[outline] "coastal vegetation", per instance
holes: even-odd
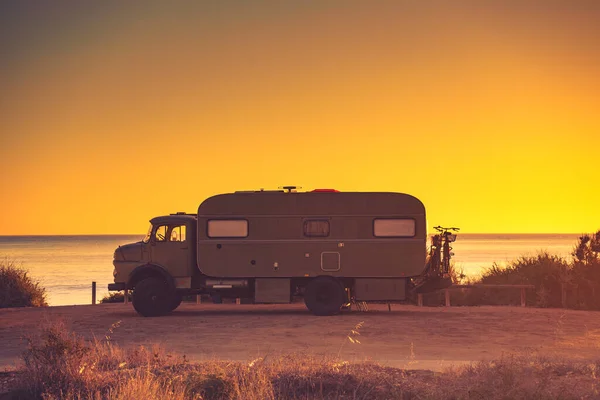
[[[41,286],[39,282],[29,276],[27,271],[18,265],[12,260],[6,258],[0,261],[0,308],[17,307],[40,307],[47,306],[46,293],[45,288]]]
[[[505,266],[494,265],[477,278],[466,277],[454,268],[453,275],[454,283],[470,285],[481,284],[529,284],[535,286],[535,290],[527,291],[527,304],[539,307],[558,307],[591,310],[600,310],[600,230],[595,233],[582,235],[575,244],[569,260],[543,251],[534,256],[523,256],[510,262]],[[514,290],[487,288],[469,288],[457,290],[452,296],[452,305],[516,305],[520,303],[520,290]],[[425,294],[424,305],[443,304],[443,292]]]
[[[124,301],[124,292],[122,291],[115,291],[117,292],[112,292],[104,296],[100,301],[100,303],[123,303]],[[128,292],[128,301],[132,300],[131,296],[131,292]]]
[[[183,356],[166,353],[160,346],[122,349],[111,340],[111,335],[120,323],[114,323],[102,339],[85,340],[67,329],[59,322],[55,322],[28,339],[28,345],[22,356],[23,368],[18,372],[10,390],[14,398],[31,399],[87,398],[92,399],[245,399],[435,399],[479,398],[492,399],[568,399],[597,398],[600,387],[597,374],[600,369],[600,360],[570,360],[545,358],[533,355],[506,356],[494,361],[481,362],[440,372],[409,369],[416,354],[412,354],[405,368],[393,368],[370,362],[349,363],[334,357],[317,356],[306,353],[266,356],[244,362],[216,360],[192,363]],[[359,346],[360,326],[355,326],[346,337],[340,337],[340,343]]]

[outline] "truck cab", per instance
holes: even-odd
[[[156,217],[150,220],[150,226],[146,235],[141,241],[120,246],[115,250],[113,260],[114,269],[113,274],[115,283],[109,285],[109,290],[131,290],[144,280],[153,282],[152,286],[159,286],[158,281],[164,286],[163,291],[175,299],[168,308],[179,306],[181,296],[178,289],[190,289],[192,277],[199,273],[196,264],[196,248],[195,243],[197,218],[195,214],[176,213],[169,215]],[[143,311],[144,314],[153,313],[152,309],[158,310],[157,304],[145,307],[134,300],[134,306],[138,311]],[[151,293],[148,298],[153,299]]]

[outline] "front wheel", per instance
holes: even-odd
[[[314,315],[325,316],[338,314],[345,303],[346,299],[344,286],[334,278],[324,277],[317,277],[308,283],[304,296],[304,300],[307,307]]]
[[[134,309],[143,316],[148,317],[163,315],[173,310],[175,308],[171,308],[174,303],[173,295],[163,280],[153,277],[149,277],[142,280],[136,284],[133,293],[133,297],[132,301]]]

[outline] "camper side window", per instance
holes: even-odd
[[[373,227],[374,231],[374,236],[379,237],[415,237],[415,219],[375,219]]]
[[[248,220],[209,220],[207,227],[207,233],[208,237],[213,238],[227,238],[248,237]]]
[[[305,220],[304,223],[304,235],[308,237],[325,237],[329,236],[330,228],[329,221],[325,220]]]

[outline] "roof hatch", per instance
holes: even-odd
[[[280,189],[283,189],[287,191],[287,193],[296,193],[298,188],[299,189],[302,187],[296,186],[282,186],[284,187],[280,187]]]

